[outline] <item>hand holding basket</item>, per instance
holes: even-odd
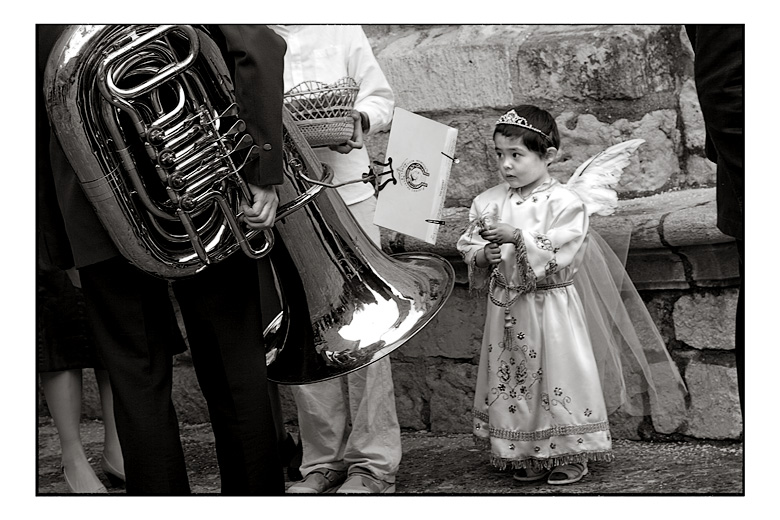
[[[290,89],[284,96],[285,107],[289,110],[296,124],[312,148],[318,147],[342,145],[352,138],[355,126],[355,121],[352,114],[359,89],[359,86],[352,77],[345,77],[330,85],[316,81],[306,81]]]

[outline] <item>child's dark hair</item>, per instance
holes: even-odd
[[[504,123],[497,124],[493,135],[499,134],[509,138],[520,138],[525,146],[532,151],[543,157],[548,147],[560,148],[560,138],[557,125],[552,115],[547,111],[532,105],[520,105],[513,109],[517,116],[524,118],[530,125],[544,133],[546,137],[532,130],[512,124]]]

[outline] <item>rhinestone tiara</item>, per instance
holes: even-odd
[[[544,137],[549,141],[551,140],[547,134],[530,124],[524,117],[520,116],[513,109],[503,115],[497,120],[496,125],[501,124],[507,124],[522,127],[534,132]]]

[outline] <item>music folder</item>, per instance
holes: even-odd
[[[458,130],[401,108],[395,108],[386,154],[385,161],[392,159],[393,179],[385,184],[379,192],[374,224],[422,240],[430,244],[435,244],[440,226],[445,223],[441,220],[450,173],[453,162]]]

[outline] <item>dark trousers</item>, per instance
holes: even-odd
[[[740,287],[736,320],[735,351],[740,402],[744,421],[744,201],[744,37],[745,27],[741,25],[690,25],[686,30],[695,53],[694,71],[696,86],[706,130],[706,153],[708,158],[717,164],[717,201],[718,227],[723,233],[735,237],[739,251]]]
[[[197,378],[207,402],[214,433],[223,494],[254,495],[283,494],[284,483],[266,385],[265,355],[262,340],[256,262],[239,253],[189,279],[174,282],[173,287],[182,312]],[[128,494],[150,495],[154,494],[177,495],[190,493],[176,415],[171,397],[172,379],[172,354],[180,341],[166,282],[144,274],[121,259],[114,259],[81,269],[82,286],[102,359],[108,371],[114,393],[117,427],[125,461]]]

